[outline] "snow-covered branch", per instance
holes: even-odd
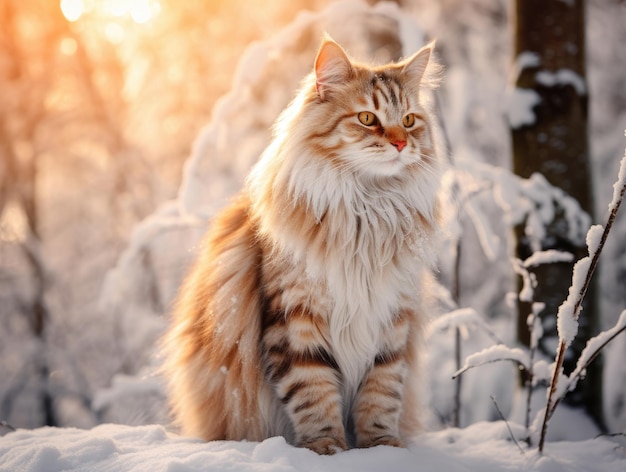
[[[482,350],[467,357],[463,368],[457,371],[452,377],[455,378],[472,368],[492,363],[503,361],[510,361],[515,363],[521,368],[525,370],[529,370],[529,358],[528,353],[519,348],[511,348],[503,344],[497,344]]]
[[[559,336],[559,345],[552,378],[548,391],[547,403],[541,429],[541,434],[539,444],[539,452],[542,453],[546,435],[548,422],[560,400],[556,395],[566,351],[576,335],[578,330],[578,319],[583,300],[598,262],[600,255],[617,215],[618,210],[626,192],[626,152],[621,161],[617,180],[614,186],[613,198],[609,205],[610,212],[607,223],[602,232],[599,226],[592,226],[587,233],[586,241],[588,246],[589,256],[583,258],[575,264],[572,276],[572,284],[567,298],[559,308],[557,315],[557,325]]]
[[[598,334],[598,335],[588,340],[585,347],[581,353],[576,366],[569,376],[567,384],[557,390],[557,398],[554,406],[570,391],[574,390],[579,379],[584,377],[586,369],[597,357],[607,344],[620,334],[626,330],[626,310],[623,310],[616,324],[611,328]]]

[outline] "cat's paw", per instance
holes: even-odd
[[[338,452],[347,450],[347,446],[344,439],[333,437],[320,437],[305,441],[300,444],[301,447],[305,447],[321,455],[332,455]]]
[[[359,441],[358,447],[362,448],[366,448],[378,446],[383,445],[404,448],[406,447],[406,443],[399,438],[391,435],[386,435],[382,436],[374,437],[363,441]]]

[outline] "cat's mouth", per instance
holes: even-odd
[[[396,174],[401,171],[406,167],[407,163],[403,156],[401,152],[396,152],[392,153],[386,153],[383,157],[379,162],[379,172],[387,176]]]
[[[406,151],[400,151],[396,148],[391,149],[383,145],[377,143],[370,146],[374,152],[368,160],[369,173],[380,176],[393,176],[404,170],[410,162],[410,158]]]
[[[394,149],[392,150],[388,150],[385,154],[385,159],[390,162],[404,162],[408,159],[406,159],[406,154],[401,151]]]

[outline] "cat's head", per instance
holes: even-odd
[[[433,58],[433,43],[427,45],[411,56],[399,62],[381,66],[364,65],[352,60],[340,46],[327,36],[322,43],[316,58],[302,115],[308,144],[319,150],[320,157],[328,159],[341,168],[351,172],[372,177],[386,177],[399,175],[412,169],[427,172],[434,158],[433,117],[424,100],[424,91],[437,85],[440,68]]]
[[[320,220],[328,209],[376,195],[404,199],[431,219],[444,164],[441,160],[443,152],[438,124],[432,108],[432,89],[437,85],[440,68],[433,59],[433,44],[429,44],[402,61],[381,66],[372,66],[351,60],[342,47],[327,37],[319,49],[312,73],[306,78],[300,91],[275,124],[273,140],[253,169],[248,179],[248,186],[258,214],[267,213],[280,201],[294,207],[303,202]]]

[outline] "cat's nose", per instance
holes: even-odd
[[[399,150],[397,151],[402,151],[402,149],[406,146],[407,142],[404,140],[394,140],[396,141],[391,141],[391,144]]]

